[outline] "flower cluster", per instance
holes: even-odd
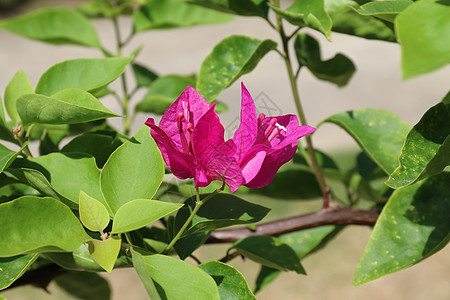
[[[246,88],[242,83],[241,123],[231,140],[224,141],[224,129],[214,109],[216,103],[210,104],[192,87],[188,86],[179,97],[168,109],[162,117],[158,127],[151,117],[144,123],[151,128],[151,134],[158,146],[167,165],[174,175],[181,179],[194,178],[195,187],[205,187],[215,180],[225,181],[232,193],[242,185],[252,188],[264,187],[272,181],[279,168],[294,156],[300,138],[315,131],[311,126],[300,126],[296,115],[286,115],[274,117],[267,117],[261,113],[258,117],[253,99]]]

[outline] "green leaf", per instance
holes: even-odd
[[[111,300],[111,292],[110,287],[107,280],[95,273],[89,272],[70,272],[56,277],[54,281],[58,286],[72,296],[74,296],[78,299],[89,300]]]
[[[261,220],[266,216],[270,209],[262,206],[245,201],[233,195],[229,194],[221,193],[208,200],[198,211],[192,220],[190,228],[186,231],[184,235],[207,231],[211,231],[220,228],[238,224],[244,224],[255,223]],[[187,220],[193,209],[195,201],[195,196],[186,201],[187,205],[178,211],[176,218],[176,228],[180,228],[185,222]],[[200,196],[202,200],[206,196],[205,194]]]
[[[219,95],[221,91],[229,86],[241,76],[252,71],[260,60],[270,51],[275,49],[277,44],[271,40],[266,40],[262,41],[244,36],[233,35],[223,40],[215,46],[213,50],[205,59],[202,63],[196,86],[199,93],[208,101],[213,101]]]
[[[89,249],[89,243],[83,243],[81,246],[72,252],[60,252],[44,253],[45,257],[65,269],[75,271],[80,271],[99,272],[104,270],[98,263],[93,260],[90,254]],[[132,267],[131,259],[125,252],[125,250],[121,250],[117,259],[115,263],[114,268]]]
[[[353,282],[354,285],[359,285],[383,276],[409,267],[428,257],[443,248],[450,241],[450,190],[448,186],[450,179],[450,173],[443,173],[395,191],[384,208],[374,228],[361,260],[358,264]]]
[[[344,55],[339,53],[329,60],[323,61],[322,62],[319,43],[311,36],[307,34],[300,34],[296,37],[294,46],[298,62],[299,62],[300,66],[306,66],[316,78],[327,81],[335,84],[340,87],[346,86],[356,69],[352,61]]]
[[[209,8],[228,13],[246,16],[259,16],[265,18],[267,18],[268,11],[267,0],[230,0],[226,1],[220,0],[187,0],[188,3],[199,5]]]
[[[100,171],[96,166],[94,158],[88,154],[78,153],[51,153],[51,154],[25,160],[20,160],[12,166],[17,167],[31,168],[41,172],[47,179],[56,192],[62,195],[74,203],[78,204],[81,190],[90,196],[102,202],[102,204],[108,207],[102,196],[99,183]]]
[[[355,11],[359,6],[358,2],[350,0],[325,0],[325,9],[332,19],[332,31],[370,39],[382,40],[384,41],[395,42],[396,38],[392,26],[388,26],[385,22],[374,17],[368,16],[362,16]]]
[[[7,123],[5,117],[3,105],[3,101],[0,95],[0,130],[4,130],[4,127],[7,127]],[[0,134],[0,139],[1,137],[1,132]]]
[[[46,197],[25,196],[6,203],[0,204],[0,228],[2,228],[2,235],[0,235],[0,257],[8,257],[26,253],[48,252],[59,251],[72,251],[76,249],[84,242],[90,239],[79,221],[67,206],[55,199]]]
[[[444,100],[428,110],[421,119],[411,130],[407,136],[399,158],[400,165],[390,176],[386,184],[393,188],[397,188],[411,184],[417,181],[432,175],[439,174],[450,162],[450,94],[449,92]]]
[[[105,206],[99,201],[91,197],[81,190],[80,189],[79,204],[79,211],[80,219],[84,226],[90,230],[96,232],[103,232],[103,231],[109,223],[110,219],[108,212]]]
[[[115,57],[111,58],[77,59],[66,61],[56,64],[48,69],[41,77],[36,87],[36,93],[50,96],[64,89],[71,88],[75,88],[87,91],[91,91],[105,86],[122,74],[126,66],[131,60],[131,58],[125,57]]]
[[[72,9],[68,8],[45,8],[26,15],[0,22],[0,27],[17,34],[33,39],[52,44],[73,44],[101,48],[101,45],[94,27],[84,16]]]
[[[201,264],[198,267],[207,273],[216,281],[221,299],[256,299],[249,287],[245,279],[240,272],[231,266],[218,261],[209,261],[209,262]]]
[[[77,137],[72,140],[61,149],[61,151],[66,153],[71,152],[79,152],[86,153],[91,155],[95,158],[98,168],[102,168],[111,154],[122,144],[122,141],[118,138],[110,135],[97,133],[88,133]]]
[[[149,0],[146,5],[142,6],[134,12],[133,19],[134,31],[139,32],[152,29],[167,29],[171,28],[192,26],[200,24],[221,23],[232,20],[232,17],[226,14],[207,9],[193,5],[188,4],[181,0],[167,0],[163,1],[155,0]]]
[[[16,280],[24,274],[28,268],[32,265],[34,261],[38,258],[39,254],[26,254],[28,255],[23,255],[4,258],[0,258],[0,290],[4,289],[8,287]]]
[[[397,16],[399,14],[414,2],[411,0],[395,0],[393,1],[369,2],[364,4],[360,8],[355,10],[360,14],[366,16],[374,16],[386,21],[393,22]]]
[[[302,26],[306,26],[317,30],[323,33],[327,39],[331,41],[331,35],[332,21],[329,15],[325,10],[324,0],[311,0],[307,1],[301,0],[295,0],[291,6],[285,10],[279,8],[270,4],[269,5],[272,10],[287,21],[294,25],[304,27]]]
[[[53,124],[72,124],[86,122],[113,117],[121,117],[106,108],[101,102],[89,93],[79,89],[65,89],[55,94],[51,97],[35,94],[22,95],[17,102],[17,109],[22,120],[26,124],[34,123]]]
[[[77,209],[78,205],[73,202],[60,194],[55,190],[44,175],[40,171],[32,169],[26,168],[9,168],[8,172],[15,176],[19,181],[35,189],[44,195],[49,196],[60,201],[69,207],[73,209]]]
[[[228,250],[234,249],[238,250],[241,254],[254,261],[263,265],[283,271],[294,271],[300,274],[306,274],[300,262],[299,258],[291,247],[290,247],[277,238],[269,236],[252,236],[235,242]]]
[[[0,174],[4,169],[8,168],[15,159],[22,151],[28,144],[28,142],[27,142],[22,146],[23,147],[16,152],[15,152],[7,148],[1,144],[0,145]]]
[[[120,249],[121,245],[121,241],[120,237],[116,236],[112,236],[105,240],[99,240],[93,239],[89,241],[89,251],[91,256],[93,260],[99,264],[103,269],[109,273],[111,272],[117,259]]]
[[[195,86],[195,82],[192,78],[184,76],[176,75],[166,75],[158,78],[150,85],[147,93],[143,100],[136,105],[135,111],[160,114],[162,115],[168,108],[180,95],[185,89],[188,85]]]
[[[450,6],[448,0],[421,0],[413,3],[398,16],[395,21],[395,27],[399,42],[402,48],[402,62],[403,78],[405,79],[425,73],[433,71],[446,65],[450,62],[450,40],[449,36],[450,28]]]
[[[83,2],[78,5],[76,9],[84,15],[89,18],[112,18],[119,15],[123,9],[120,5],[112,7],[114,3],[101,0],[94,0],[89,2]]]
[[[4,98],[6,110],[10,118],[16,123],[20,122],[20,118],[17,111],[16,106],[16,102],[19,97],[26,94],[34,94],[34,89],[31,84],[27,76],[24,72],[20,70],[13,77],[5,89]]]
[[[143,199],[136,199],[122,205],[116,212],[111,233],[120,233],[127,232],[141,228],[179,209],[183,204],[168,203],[160,201]]]
[[[151,199],[157,190],[162,181],[164,173],[164,165],[161,153],[150,134],[150,128],[144,126],[138,130],[130,141],[125,143],[116,149],[105,164],[100,177],[100,183],[103,195],[114,213],[124,204],[136,199]]]
[[[208,300],[221,299],[219,295],[219,291],[213,278],[199,268],[180,260],[164,255],[157,254],[151,255],[138,253],[132,249],[133,264],[139,276],[143,282],[151,299],[159,299],[184,300],[188,294],[189,299]]]
[[[145,87],[149,86],[152,82],[158,78],[158,75],[154,72],[143,66],[135,63],[131,64],[136,81],[137,87]]]
[[[361,109],[339,113],[328,118],[322,122],[334,123],[342,128],[350,134],[372,160],[378,164],[387,174],[391,174],[398,165],[398,157],[401,151],[402,146],[410,126],[402,120],[396,115],[388,111],[377,109]]]

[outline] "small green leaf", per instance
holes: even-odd
[[[4,169],[8,168],[15,159],[22,151],[28,144],[28,142],[26,142],[22,147],[21,149],[16,152],[13,151],[0,144],[0,174]]]
[[[117,236],[112,236],[105,240],[97,240],[93,239],[89,241],[89,251],[91,256],[93,260],[99,264],[103,269],[109,273],[111,272],[117,259],[120,250],[121,244],[121,239]]]
[[[90,230],[96,232],[103,232],[103,231],[109,223],[110,218],[108,212],[106,208],[102,203],[86,194],[86,193],[80,190],[79,203],[79,209],[80,219],[84,226]]]
[[[236,249],[243,255],[252,260],[263,265],[283,271],[294,271],[300,274],[306,274],[300,262],[299,258],[291,247],[290,247],[277,238],[269,236],[251,236],[234,243],[229,250]]]
[[[195,86],[195,81],[190,77],[183,76],[177,75],[166,75],[158,78],[150,85],[147,93],[143,100],[136,105],[135,110],[136,111],[160,114],[162,115],[168,108],[180,95],[185,89],[188,85]]]
[[[433,71],[446,65],[450,62],[450,40],[449,36],[450,28],[450,6],[448,0],[421,0],[413,3],[398,16],[395,21],[395,27],[399,42],[402,48],[402,62],[403,78],[406,79],[425,73]]]
[[[215,282],[212,277],[199,268],[185,262],[165,255],[155,254],[152,255],[139,253],[132,249],[133,264],[139,276],[143,282],[151,299],[158,299],[185,300],[188,294],[189,299],[208,300],[217,300],[221,299]]]
[[[59,251],[72,251],[76,249],[84,242],[90,239],[79,221],[68,207],[55,199],[46,197],[25,196],[6,203],[0,204],[0,228],[2,228],[2,235],[0,235],[0,257],[8,257],[26,253],[48,252]]]
[[[90,272],[70,272],[65,274],[58,276],[54,279],[55,283],[69,294],[76,297],[77,299],[90,300],[111,300],[111,292],[110,287],[107,280],[100,276],[96,273]]]
[[[378,164],[387,174],[391,174],[398,165],[398,158],[406,136],[411,127],[396,115],[388,111],[377,109],[360,109],[337,114],[326,119],[321,124],[326,122],[335,124],[339,126],[349,133],[372,160]]]
[[[72,9],[68,8],[45,8],[26,15],[0,22],[0,28],[5,29],[17,34],[33,39],[53,44],[74,44],[99,48],[101,47],[95,28],[84,16]]]
[[[356,69],[352,61],[344,55],[339,53],[329,60],[323,61],[322,62],[319,43],[311,36],[307,34],[298,34],[295,40],[295,51],[299,64],[308,68],[314,76],[315,76],[319,79],[331,82],[340,87],[346,86]]]
[[[112,18],[117,16],[121,13],[123,9],[120,4],[120,2],[116,3],[119,5],[114,4],[114,8],[112,2],[109,2],[101,0],[94,0],[87,2],[83,2],[77,6],[77,10],[87,17],[90,18]]]
[[[232,17],[226,14],[207,9],[193,5],[190,5],[181,0],[167,0],[163,1],[155,0],[149,0],[147,4],[140,7],[133,15],[134,32],[139,32],[152,29],[163,29],[192,26],[200,24],[221,23],[232,20]]]
[[[411,0],[393,0],[395,1],[390,1],[370,2],[366,3],[355,10],[360,14],[366,16],[374,16],[386,21],[393,22],[397,16],[399,14],[414,2]]]
[[[399,159],[400,165],[390,176],[386,184],[393,188],[397,188],[411,184],[426,177],[440,173],[450,162],[450,94],[449,92],[444,100],[431,108],[425,113],[421,119],[411,130],[407,136]]]
[[[90,91],[98,89],[107,85],[123,73],[126,66],[131,60],[131,58],[125,57],[114,57],[112,58],[78,59],[69,60],[56,64],[48,69],[41,77],[36,87],[36,93],[50,96],[64,89],[71,88],[76,88],[86,91]]]
[[[311,0],[307,1],[301,0],[295,0],[291,6],[285,10],[279,8],[270,4],[269,5],[272,10],[277,14],[292,24],[298,26],[307,26],[311,28],[315,29],[323,33],[327,39],[331,41],[331,33],[332,21],[330,17],[326,11],[325,12],[324,0]]]
[[[411,266],[442,249],[450,241],[450,190],[447,185],[450,181],[450,173],[442,173],[439,175],[433,176],[409,186],[401,188],[395,191],[384,208],[374,228],[363,255],[358,264],[353,282],[354,285],[359,285],[391,273],[393,273]]]
[[[267,18],[268,11],[267,0],[230,0],[226,1],[220,0],[185,0],[190,3],[203,6],[209,8],[228,13],[246,16],[259,16],[265,18]]]
[[[213,50],[205,59],[202,63],[196,86],[199,93],[208,101],[213,101],[220,93],[223,90],[229,86],[241,76],[252,71],[263,57],[270,51],[275,49],[277,44],[271,40],[266,40],[262,41],[244,36],[233,35],[223,40],[215,46]]]
[[[39,254],[26,254],[28,255],[23,255],[4,258],[0,258],[0,290],[4,289],[8,287],[16,280],[23,275],[32,264],[38,258]]]
[[[127,232],[141,228],[179,209],[183,204],[168,203],[160,201],[143,199],[137,199],[126,203],[118,209],[115,215],[111,233],[120,233]]]
[[[55,94],[51,97],[35,94],[22,95],[17,102],[17,110],[23,122],[27,124],[33,123],[52,124],[71,124],[87,122],[112,117],[120,117],[109,110],[97,99],[89,93],[79,89],[65,89]]]
[[[240,272],[231,266],[218,261],[210,261],[197,266],[201,269],[207,273],[216,281],[221,299],[244,299],[248,300],[253,299],[257,300],[249,288],[249,287],[245,279]]]
[[[16,102],[19,97],[26,94],[34,94],[34,89],[31,84],[27,76],[24,72],[20,70],[13,77],[5,89],[4,99],[5,103],[6,110],[10,118],[17,124],[20,120],[16,107]]]
[[[138,87],[145,87],[149,86],[152,82],[158,78],[158,75],[154,72],[143,66],[132,62],[131,66],[136,80],[137,86]]]
[[[114,214],[124,204],[136,199],[151,199],[156,192],[163,179],[164,171],[164,165],[161,153],[150,134],[150,128],[144,126],[138,130],[130,141],[125,143],[116,149],[105,164],[101,172],[100,181],[102,193]]]
[[[191,226],[185,233],[185,235],[214,230],[223,227],[239,224],[255,223],[261,220],[266,216],[270,209],[262,206],[245,201],[233,195],[229,194],[221,193],[208,200],[198,211],[192,220]],[[195,197],[186,200],[187,205],[178,211],[176,218],[176,228],[181,228],[191,213],[193,209],[195,201]],[[202,200],[206,195],[201,195]]]
[[[358,1],[346,0],[325,0],[325,9],[332,19],[332,31],[370,39],[380,40],[392,42],[396,42],[396,38],[392,26],[388,26],[385,22],[374,17],[368,16],[362,16],[355,11],[359,6]]]

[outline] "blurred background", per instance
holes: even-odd
[[[450,84],[450,67],[402,82],[400,63],[400,47],[396,44],[369,40],[333,33],[331,43],[315,31],[307,31],[319,40],[323,59],[327,59],[340,52],[351,58],[358,70],[344,89],[316,79],[304,68],[300,76],[299,87],[308,122],[313,127],[330,115],[351,109],[370,108],[386,109],[393,112],[412,125],[416,123],[427,109],[441,100],[448,91]],[[360,299],[426,299],[445,300],[450,298],[450,248],[447,247],[414,267],[382,278],[358,287],[351,286],[353,274],[371,231],[369,227],[349,226],[324,249],[308,257],[302,262],[309,276],[285,273],[255,296],[259,299],[343,299],[347,300]],[[202,61],[223,38],[236,34],[262,39],[270,38],[278,42],[278,38],[265,22],[255,17],[238,17],[233,21],[225,24],[166,30],[153,30],[138,34],[124,50],[124,55],[128,55],[138,46],[143,45],[143,49],[137,59],[139,63],[150,67],[159,74],[165,75],[173,73],[187,75],[198,72]],[[35,86],[42,73],[57,62],[77,58],[103,57],[99,50],[75,46],[54,46],[31,40],[0,30],[0,93],[2,94],[8,82],[19,69],[24,71]],[[223,124],[231,126],[239,112],[240,104],[240,81],[244,82],[258,105],[271,104],[278,111],[274,114],[284,114],[296,112],[283,62],[278,54],[272,51],[262,59],[254,71],[246,75],[219,95],[219,99],[229,105],[229,110],[220,115]],[[339,159],[344,166],[352,163],[358,150],[356,143],[342,130],[332,124],[325,124],[314,135],[314,143],[317,148]],[[109,280],[112,288],[112,299],[148,299],[147,293],[134,270],[125,269],[102,275]],[[69,0],[0,0],[0,19],[10,18],[47,6],[75,6],[83,1]],[[320,207],[320,201],[276,201],[254,196],[250,200],[273,208],[267,219],[271,220],[315,210]],[[23,287],[0,293],[10,300],[21,299],[73,299],[51,283],[49,293],[32,287]],[[104,47],[112,51],[115,46],[114,32],[110,20],[92,20]],[[254,263],[237,258],[230,262],[246,277],[251,288],[260,268]],[[227,245],[204,246],[197,254],[202,261],[221,258],[226,253]],[[123,36],[127,36],[131,29],[131,19],[121,18],[120,23]],[[136,119],[132,133],[142,126],[149,115],[139,114]],[[114,100],[105,98],[104,104],[113,111],[120,114],[120,108]],[[137,93],[131,102],[131,106],[141,100],[144,95]],[[115,120],[112,125],[121,128],[121,120]],[[113,89],[119,87],[118,82],[113,82]]]

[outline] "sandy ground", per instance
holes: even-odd
[[[401,81],[400,62],[400,48],[395,44],[366,40],[334,34],[332,44],[316,33],[312,33],[321,42],[323,58],[329,58],[340,51],[352,58],[358,70],[348,86],[340,89],[328,83],[314,79],[308,71],[302,71],[300,83],[301,96],[309,123],[314,126],[330,115],[347,110],[370,107],[390,110],[410,124],[416,123],[428,108],[441,100],[448,90],[450,81],[450,67],[407,81]],[[441,300],[448,299],[450,292],[449,278],[450,251],[448,247],[416,266],[359,287],[352,287],[351,280],[358,260],[370,234],[370,228],[351,226],[324,250],[304,260],[308,276],[301,276],[290,273],[283,274],[276,282],[258,295],[258,299],[356,299],[403,299],[414,300],[426,299]],[[278,41],[271,29],[262,21],[256,18],[237,18],[234,22],[213,26],[204,26],[166,31],[160,30],[139,34],[123,52],[127,54],[140,45],[144,47],[137,61],[151,67],[161,74],[189,74],[198,71],[202,61],[219,41],[232,34],[245,35],[260,39],[271,38]],[[54,64],[69,59],[87,57],[101,57],[101,53],[97,50],[74,46],[53,46],[30,40],[0,30],[0,90],[2,94],[6,85],[17,70],[24,70],[34,86],[45,70]],[[296,113],[282,59],[273,51],[261,61],[253,72],[241,78],[254,98],[263,97],[276,103],[280,113]],[[110,279],[113,292],[113,299],[147,299],[144,288],[133,270],[116,270],[104,276]],[[356,147],[355,142],[342,130],[332,125],[323,125],[314,136],[315,146],[329,153]],[[238,114],[240,102],[240,89],[238,81],[221,94],[219,98],[230,106],[230,110],[220,116],[224,123],[231,123]],[[72,299],[52,287],[52,295],[26,287],[3,293],[9,300],[22,299]],[[110,50],[114,47],[114,37],[110,22],[101,20],[93,22],[100,33],[102,43]],[[258,267],[250,262],[244,264],[236,260],[235,264],[249,280],[252,286]],[[222,256],[225,250],[222,246],[209,246],[198,255],[205,259],[216,259]],[[129,32],[131,22],[127,19],[120,19],[124,36]],[[285,210],[299,209],[303,203],[281,203]],[[137,118],[133,131],[137,130],[148,116],[141,114]],[[105,101],[106,105],[119,114],[120,110],[114,101]],[[138,93],[134,103],[143,95]],[[120,127],[120,121],[115,121],[115,125]]]

